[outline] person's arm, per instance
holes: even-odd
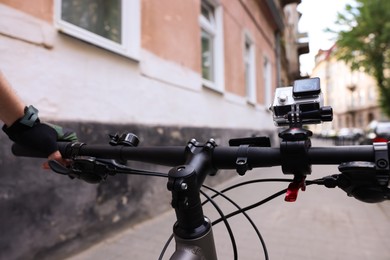
[[[19,118],[23,117],[24,113],[25,105],[22,101],[16,94],[11,87],[9,83],[6,79],[2,72],[0,70],[0,120],[4,122],[6,126],[10,126],[18,120]]]
[[[77,141],[77,135],[72,131],[64,130],[62,127],[50,124],[41,123],[38,114],[38,110],[32,106],[26,107],[24,103],[16,94],[11,87],[10,83],[6,79],[3,73],[0,70],[0,120],[4,122],[2,129],[8,136],[14,142],[43,152],[47,154],[49,160],[56,160],[62,163],[67,163],[62,158],[58,150],[57,141]],[[46,162],[44,166],[48,167]]]

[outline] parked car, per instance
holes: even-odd
[[[338,145],[351,145],[360,144],[362,141],[363,136],[364,138],[364,132],[362,129],[358,128],[341,128],[337,133],[337,137],[335,141],[335,144]]]
[[[388,121],[374,121],[369,124],[369,125],[366,132],[365,138],[362,144],[371,144],[374,142],[386,142],[390,141],[390,122]]]
[[[320,137],[326,139],[331,139],[336,138],[337,134],[336,130],[332,129],[327,129],[329,130],[324,130],[320,133]]]
[[[337,136],[338,138],[351,139],[353,139],[354,135],[353,129],[349,128],[342,128],[338,131]]]

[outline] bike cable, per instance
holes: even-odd
[[[234,258],[236,260],[238,259],[238,253],[234,235],[229,223],[224,213],[223,212],[214,200],[203,191],[201,189],[200,192],[213,206],[218,212],[220,214],[221,218],[225,225],[230,237],[232,243]]]
[[[213,207],[217,210],[221,217],[221,221],[224,221],[226,227],[231,241],[233,250],[234,258],[236,260],[238,259],[238,253],[237,246],[235,240],[234,235],[229,223],[225,217],[224,213],[213,199],[213,198],[206,194],[204,191],[200,190],[200,192],[206,199],[206,201],[212,203]],[[174,237],[173,233],[168,239],[163,248],[158,259],[162,260],[169,245]],[[212,190],[214,190],[204,185],[201,186]],[[206,203],[202,203],[203,206]],[[240,207],[236,204],[238,208]]]
[[[225,216],[226,218],[230,218],[237,215],[255,208],[264,204],[286,193],[288,189],[284,189],[258,202],[243,208],[240,210],[234,211]],[[284,182],[290,181],[292,180],[282,179],[258,179],[256,180],[246,181],[232,186],[220,192],[225,192],[228,190],[230,190],[247,184],[263,182],[277,182],[275,181]],[[320,183],[322,179],[323,178],[311,181],[306,181],[306,186],[317,184],[321,185],[323,183]],[[214,225],[219,223],[223,220],[221,218],[216,220],[212,223]]]
[[[268,252],[265,242],[261,234],[256,225],[250,217],[246,212],[243,212],[243,214],[251,225],[255,231],[261,243],[263,250],[265,258],[267,260],[269,259]],[[210,197],[213,198],[217,197],[215,196],[220,196],[227,200],[228,201],[238,209],[242,209],[240,206],[227,196],[221,192],[218,191],[208,186],[204,185],[201,186],[203,187],[210,190],[216,194]],[[204,205],[210,200],[207,200],[203,202],[202,205]]]

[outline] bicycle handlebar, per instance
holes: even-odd
[[[133,147],[102,145],[90,145],[77,143],[58,143],[60,153],[65,158],[71,158],[75,155],[80,156],[88,156],[105,159],[112,159],[136,161],[167,166],[176,166],[185,163],[185,152],[186,146]],[[316,147],[311,147],[308,151],[308,162],[311,164],[340,164],[345,162],[358,161],[364,161],[375,162],[375,152],[372,145],[365,145],[363,146]],[[246,152],[247,156],[247,162],[252,168],[280,166],[282,162],[282,158],[280,148],[260,147],[248,147]],[[213,166],[217,169],[234,169],[238,166],[236,163],[239,147],[221,147],[214,148],[212,155]],[[17,144],[12,145],[12,153],[17,156],[41,158],[47,158],[43,154],[24,147]]]
[[[311,182],[330,188],[339,187],[349,195],[361,201],[369,203],[377,203],[390,199],[389,174],[389,143],[361,146],[313,147],[306,140],[302,141],[282,142],[280,148],[262,147],[255,147],[242,143],[238,146],[220,147],[216,146],[215,141],[211,139],[205,144],[201,145],[193,139],[185,146],[134,147],[123,145],[89,145],[82,143],[58,143],[59,150],[64,158],[72,159],[72,165],[68,168],[55,161],[49,161],[50,168],[57,173],[67,175],[71,178],[78,178],[90,183],[98,183],[111,175],[125,171],[135,173],[133,169],[127,168],[113,160],[125,161],[129,160],[174,167],[163,177],[168,177],[167,188],[172,194],[172,206],[175,210],[177,220],[173,228],[176,241],[196,241],[206,249],[208,259],[217,259],[211,231],[211,222],[204,216],[200,196],[200,189],[206,176],[215,174],[218,169],[235,169],[241,175],[252,168],[281,166],[284,174],[293,174],[294,178],[286,190],[285,200],[290,202],[295,201],[299,190],[304,190],[306,186],[306,174],[311,174],[311,164],[340,164],[339,169],[342,174],[327,176]],[[17,156],[40,157],[46,157],[44,155],[14,144],[11,151]],[[235,242],[232,238],[233,250],[236,256]],[[114,159],[109,163],[103,159]],[[204,246],[203,241],[208,241],[204,244],[212,246]]]
[[[305,176],[311,173],[311,165],[339,165],[340,176],[331,176],[322,184],[330,188],[339,187],[352,196],[361,201],[373,203],[382,201],[390,198],[389,176],[389,143],[382,143],[373,145],[357,146],[319,147],[308,147],[304,154],[300,153],[296,154],[284,153],[282,148],[260,147],[252,147],[247,145],[235,147],[220,147],[214,146],[208,150],[207,159],[199,157],[192,166],[207,164],[206,168],[197,169],[211,175],[222,169],[235,169],[241,176],[249,169],[264,167],[281,166],[284,173],[294,175],[291,201],[295,201],[298,190],[304,187]],[[79,178],[91,183],[96,183],[106,178],[107,174],[115,174],[116,170],[107,168],[102,159],[111,159],[123,161],[127,160],[176,167],[187,165],[194,159],[192,152],[199,148],[204,151],[209,143],[201,145],[195,141],[190,141],[187,146],[165,146],[137,147],[101,145],[89,145],[82,143],[58,143],[59,150],[64,158],[75,159],[76,167],[71,171],[55,162],[51,162],[51,168],[58,173],[66,175],[72,178]],[[14,144],[12,150],[16,156],[40,157],[44,158],[43,154],[32,151],[18,145]],[[206,176],[202,175],[201,184]],[[117,164],[110,166],[117,168]],[[85,168],[90,169],[84,173]],[[297,147],[292,147],[293,151]]]

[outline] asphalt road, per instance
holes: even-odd
[[[283,196],[248,212],[258,227],[266,243],[270,259],[278,260],[283,259],[295,260],[299,259],[390,260],[390,202],[385,202],[378,204],[366,204],[349,197],[342,191],[338,189],[330,189],[320,186],[308,186],[305,192],[300,192],[297,202],[291,203],[285,202]],[[123,231],[68,259],[71,260],[116,260],[133,259],[142,260],[158,259],[159,254],[171,232],[175,214],[171,211]],[[247,220],[242,215],[230,219],[238,249],[238,259],[264,259],[264,254],[258,238]],[[287,183],[261,183],[248,185],[227,193],[232,199],[242,206],[249,205],[287,187]],[[230,239],[223,224],[219,224],[214,227],[214,233],[219,259],[233,259]],[[236,177],[220,186],[225,187],[232,183],[257,178],[284,177],[279,166],[249,172],[243,177]],[[313,174],[307,178],[312,179],[332,174],[338,173],[337,166],[313,166]],[[235,208],[219,197],[217,202],[226,214]],[[208,204],[205,208],[205,214],[212,220],[218,218],[218,213]],[[164,259],[169,259],[169,252]]]

